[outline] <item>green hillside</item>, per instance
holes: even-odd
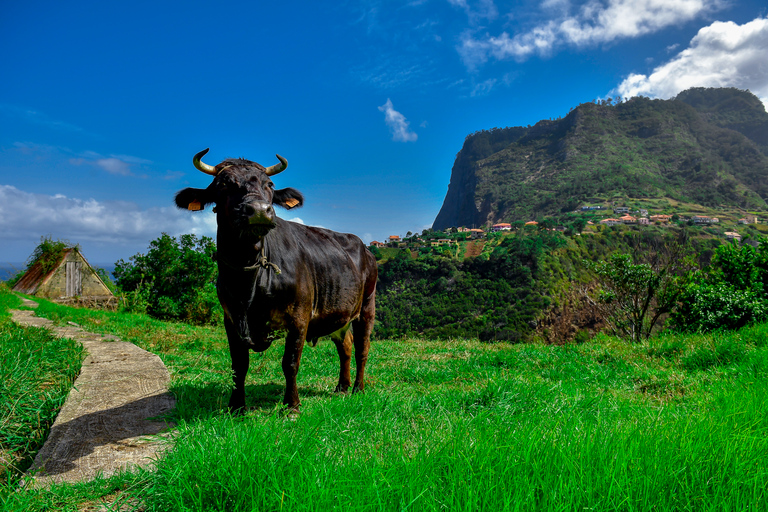
[[[532,220],[539,217],[570,211],[585,203],[622,204],[630,199],[665,199],[713,208],[729,207],[758,212],[766,209],[768,194],[768,157],[765,152],[768,129],[768,116],[759,100],[750,93],[733,89],[692,89],[671,100],[656,100],[640,97],[616,103],[610,100],[579,105],[562,119],[541,121],[534,126],[481,131],[468,136],[456,159],[445,202],[433,225],[434,230],[455,226],[480,226],[501,221]]]

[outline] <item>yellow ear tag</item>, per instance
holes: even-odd
[[[300,202],[296,199],[294,199],[293,198],[285,201],[286,205],[290,208],[292,208],[296,206]]]
[[[188,206],[188,210],[193,211],[199,211],[203,209],[202,204],[198,201],[191,201]]]

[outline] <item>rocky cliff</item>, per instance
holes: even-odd
[[[671,100],[652,100],[641,97],[618,103],[604,101],[579,105],[565,117],[554,121],[542,121],[533,126],[485,130],[468,135],[454,163],[447,195],[433,225],[433,230],[456,226],[479,227],[501,221],[531,220],[537,217],[570,211],[584,203],[629,198],[668,198],[710,206],[725,204],[754,209],[765,209],[768,196],[768,117],[761,102],[751,92],[734,89],[697,89],[687,90]]]

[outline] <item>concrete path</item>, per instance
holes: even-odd
[[[121,469],[139,465],[148,465],[168,443],[159,435],[173,425],[156,417],[170,411],[175,405],[175,399],[168,391],[169,373],[159,357],[115,337],[86,332],[74,324],[64,327],[55,326],[51,321],[34,316],[32,311],[13,310],[12,314],[14,322],[23,325],[49,328],[55,335],[78,340],[88,352],[82,366],[82,370],[52,428],[49,436],[27,473],[26,485],[47,486],[53,483],[91,480],[98,474],[109,476]],[[25,306],[36,307],[35,302],[24,299]]]

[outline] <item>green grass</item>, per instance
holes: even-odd
[[[335,349],[329,341],[305,350],[299,377],[302,414],[287,418],[280,407],[284,384],[280,366],[281,346],[253,355],[246,387],[247,414],[233,418],[224,411],[230,388],[229,360],[223,331],[151,320],[143,316],[77,310],[41,302],[40,313],[62,321],[71,320],[91,330],[113,333],[158,353],[172,371],[172,389],[179,401],[173,417],[178,422],[174,448],[149,471],[140,471],[90,483],[19,492],[6,497],[5,510],[82,510],[101,501],[136,502],[150,510],[587,510],[768,510],[768,369],[767,324],[727,334],[658,337],[634,346],[603,335],[581,345],[562,346],[482,344],[472,340],[406,341],[375,340],[372,345],[366,393],[346,396],[332,394],[338,369]]]
[[[55,338],[45,329],[19,327],[9,321],[8,308],[18,307],[21,301],[0,284],[0,360],[0,499],[3,495],[3,487],[15,482],[20,474],[29,467],[37,450],[41,447],[57,414],[79,371],[83,355],[82,347],[72,340]]]

